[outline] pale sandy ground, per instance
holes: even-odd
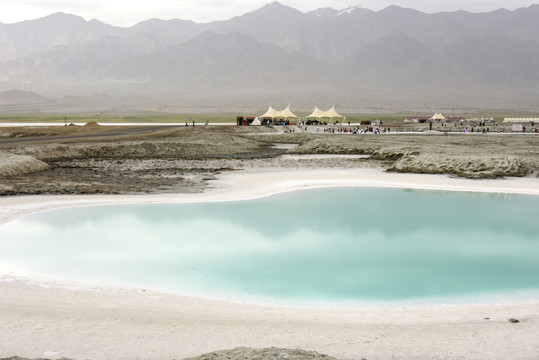
[[[213,351],[241,346],[299,348],[321,352],[344,359],[539,359],[539,300],[514,303],[380,309],[358,309],[348,310],[274,307],[218,301],[145,291],[140,289],[76,288],[4,274],[0,282],[0,357],[14,355],[33,357],[92,359],[179,359]],[[219,201],[254,198],[280,192],[316,186],[379,186],[466,191],[478,191],[539,194],[539,180],[528,178],[496,180],[470,180],[434,175],[391,174],[371,169],[353,170],[253,171],[223,175],[206,194],[119,196],[65,196],[0,198],[0,223],[23,214],[60,207],[104,204],[209,201]],[[510,318],[519,319],[520,323],[509,323]]]

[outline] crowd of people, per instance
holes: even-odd
[[[316,133],[336,134],[375,134],[390,133],[391,129],[388,127],[375,127],[369,126],[365,127],[361,127],[355,126],[357,127],[316,127]],[[299,126],[297,130],[307,132],[311,129],[307,126]],[[284,132],[296,132],[296,129],[293,125],[290,130]]]
[[[369,126],[364,128],[358,127],[326,127],[322,128],[324,133],[332,133],[330,134],[338,133],[361,134],[374,134],[389,133],[391,128],[379,127],[375,127]],[[320,132],[320,128],[318,126],[316,132]]]
[[[399,132],[420,132],[428,130],[445,134],[454,133],[462,133],[467,134],[472,133],[487,134],[491,132],[500,133],[513,133],[516,131],[509,127],[493,121],[489,122],[484,121],[476,122],[441,122],[435,121],[428,124],[427,128],[424,126],[412,126],[404,129],[400,128]],[[344,125],[336,123],[331,124],[304,122],[300,122],[293,124],[285,132],[312,132],[328,134],[382,134],[391,133],[391,128],[386,126],[380,126],[382,123],[374,125],[372,124],[353,124]],[[522,126],[521,132],[530,132],[538,134],[539,132],[532,122],[532,127],[528,127]]]

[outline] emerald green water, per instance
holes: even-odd
[[[195,204],[93,207],[54,211],[22,217],[0,226],[0,271],[88,279],[104,283],[162,289],[190,294],[246,301],[270,301],[287,304],[354,304],[387,302],[406,303],[454,302],[490,299],[499,300],[526,297],[539,298],[539,232],[537,222],[539,197],[531,196],[370,188],[334,188],[297,191],[251,201]]]

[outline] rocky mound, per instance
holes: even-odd
[[[0,358],[0,360],[51,360],[46,358],[42,358],[32,359],[15,356],[11,357]],[[72,359],[67,358],[61,357],[63,358],[57,359],[60,360],[74,360]]]
[[[285,349],[272,347],[270,348],[257,349],[241,347],[230,350],[225,350],[213,352],[196,357],[185,359],[186,360],[266,360],[336,360],[336,358],[313,351],[307,351],[299,349]]]
[[[509,176],[514,177],[526,176],[529,172],[528,166],[519,159],[512,156],[490,156],[492,157],[467,155],[468,156],[436,156],[429,154],[408,154],[399,159],[388,168],[388,171],[415,173],[442,174],[452,174],[463,177],[470,178],[497,178]]]
[[[11,176],[20,175],[33,172],[44,170],[50,167],[45,163],[33,157],[25,155],[17,155],[5,152],[0,152],[0,176]]]
[[[360,141],[354,141],[355,139],[339,136],[337,137],[320,137],[312,139],[307,138],[296,148],[294,148],[290,153],[303,154],[371,154],[375,147]]]
[[[337,360],[336,358],[313,351],[307,351],[299,349],[283,349],[272,347],[271,348],[257,349],[243,347],[239,347],[231,350],[225,350],[213,352],[186,359],[184,360]],[[0,358],[0,360],[49,360],[43,358],[35,359],[31,359],[14,356],[12,357]],[[67,358],[62,358],[58,360],[72,360]]]

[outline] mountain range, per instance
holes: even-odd
[[[112,26],[94,19],[89,21],[74,15],[58,13],[43,18],[12,24],[0,24],[0,105],[9,103],[10,109],[38,108],[74,110],[96,105],[100,110],[139,107],[135,110],[190,111],[204,108],[208,111],[257,111],[272,103],[277,107],[292,104],[299,108],[339,106],[353,112],[397,111],[415,109],[455,109],[459,110],[500,109],[535,111],[539,97],[539,4],[513,11],[502,9],[488,13],[451,12],[428,14],[394,5],[377,12],[358,7],[339,10],[327,8],[304,13],[274,1],[255,11],[223,21],[200,23],[180,19],[169,20],[151,19],[126,28]]]

